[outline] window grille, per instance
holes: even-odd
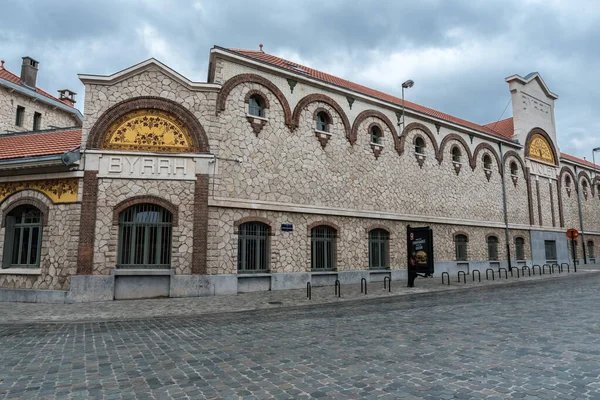
[[[456,235],[455,240],[456,260],[459,261],[467,261],[468,259],[468,239],[466,235],[458,234],[460,235]]]
[[[334,270],[335,266],[336,230],[330,226],[321,225],[312,229],[311,234],[311,254],[312,252],[311,262],[312,270]]]
[[[417,137],[415,140],[415,152],[418,154],[424,154],[425,150],[425,142],[422,137]]]
[[[525,260],[524,242],[523,238],[518,237],[515,239],[515,243],[516,255],[517,260]]]
[[[128,208],[120,214],[119,227],[119,240],[117,268],[134,268],[167,269],[171,266],[172,220],[172,214],[162,207],[152,204],[138,204]]]
[[[374,229],[369,232],[369,267],[373,269],[384,269],[389,268],[389,232],[383,229]]]
[[[270,227],[266,224],[259,222],[247,222],[239,226],[238,251],[238,271],[243,272],[268,272],[269,268],[270,248]]]
[[[453,162],[458,163],[462,162],[461,161],[461,153],[460,149],[456,146],[454,147],[453,147],[451,151],[452,157]]]
[[[492,160],[490,156],[486,154],[483,158],[484,165],[484,169],[491,169],[492,165]]]
[[[264,107],[262,99],[258,96],[254,95],[249,98],[248,109],[248,113],[251,115],[260,117],[264,117]]]
[[[320,112],[317,114],[316,123],[316,129],[320,131],[329,132],[329,119],[325,112]]]
[[[488,236],[488,259],[491,260],[498,260],[498,238],[494,236],[490,236],[489,238]]]
[[[374,125],[371,129],[370,135],[371,137],[371,143],[380,144],[381,144],[381,141],[382,133],[379,127],[375,126]]]
[[[16,208],[7,215],[5,245],[6,253],[2,267],[5,268],[38,268],[40,264],[40,255],[42,236],[42,212],[34,206],[24,205]]]
[[[592,259],[595,258],[595,254],[594,243],[593,241],[588,241],[587,245],[588,253],[588,258]]]

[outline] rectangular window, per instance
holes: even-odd
[[[557,259],[556,246],[556,241],[546,240],[545,243],[545,250],[546,260],[549,261],[556,261]]]
[[[516,256],[517,260],[525,260],[524,241],[524,239],[520,238],[516,238],[515,240]]]
[[[33,130],[36,131],[41,129],[42,115],[41,113],[37,112],[34,113],[33,124]]]
[[[20,127],[23,126],[25,114],[25,108],[21,106],[17,106],[16,114],[16,118],[15,125]]]

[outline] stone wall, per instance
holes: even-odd
[[[99,179],[94,250],[93,274],[107,275],[117,264],[118,226],[113,224],[114,208],[123,201],[140,196],[155,196],[165,200],[178,208],[177,225],[173,227],[172,236],[172,251],[171,264],[176,274],[191,274],[193,245],[193,235],[194,181],[141,180],[109,179]]]
[[[33,275],[19,275],[9,274],[10,269],[0,270],[0,288],[30,289],[69,290],[70,277],[76,273],[77,265],[77,248],[79,229],[80,204],[54,204],[44,195],[35,191],[25,190],[9,197],[0,204],[0,215],[4,219],[3,211],[13,203],[25,197],[33,197],[49,207],[49,214],[47,220],[47,225],[43,227],[39,274]],[[3,226],[0,230],[0,261],[3,255],[6,230]]]
[[[270,238],[271,255],[270,264],[270,272],[283,273],[306,272],[311,270],[311,244],[309,226],[319,222],[323,222],[338,227],[337,250],[337,270],[341,271],[359,269],[368,269],[368,231],[373,228],[385,228],[390,234],[390,265],[392,269],[406,269],[406,228],[408,224],[404,221],[382,220],[363,218],[325,216],[306,214],[209,207],[209,231],[214,233],[208,237],[208,274],[233,274],[237,272],[237,260],[238,238],[234,228],[235,222],[245,217],[244,221],[250,220],[254,217],[261,221],[267,220],[273,228]],[[494,235],[499,239],[498,254],[500,260],[506,260],[505,233],[503,229],[430,224],[434,231],[434,247],[436,261],[455,261],[455,251],[454,234],[463,233],[468,234],[468,257],[470,261],[483,261],[488,259],[486,238],[490,235]],[[511,249],[514,258],[514,238],[519,237],[525,238],[525,251],[527,259],[531,257],[528,232],[524,230],[513,230],[510,235]],[[293,224],[293,232],[284,232],[280,230],[281,224]]]
[[[52,127],[70,127],[77,126],[79,123],[71,114],[46,104],[40,101],[33,101],[33,99],[15,92],[11,93],[5,88],[0,88],[0,134],[8,133],[6,131],[20,132],[24,132],[33,130],[33,123],[34,113],[38,112],[42,114],[41,126],[40,129],[49,129]],[[17,105],[25,108],[25,114],[23,123],[20,127],[15,125]]]

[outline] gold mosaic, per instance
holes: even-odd
[[[53,203],[68,203],[77,202],[78,198],[78,188],[79,178],[69,178],[67,179],[35,180],[31,181],[15,182],[6,182],[0,183],[0,203],[9,196],[17,192],[28,189],[38,191],[43,193],[51,199]]]
[[[543,136],[539,134],[534,134],[530,143],[529,152],[529,157],[537,160],[552,164],[556,164],[554,155],[551,146]]]
[[[100,148],[117,150],[180,153],[193,152],[193,141],[189,132],[177,118],[167,112],[151,109],[144,109],[128,113],[113,122],[105,136]]]

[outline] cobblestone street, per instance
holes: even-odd
[[[52,323],[0,325],[0,399],[157,398],[226,399],[374,398],[389,399],[408,398],[447,399],[457,398],[600,399],[600,349],[599,274],[583,275],[524,284],[376,299],[367,301],[194,316],[170,317],[111,322]]]

